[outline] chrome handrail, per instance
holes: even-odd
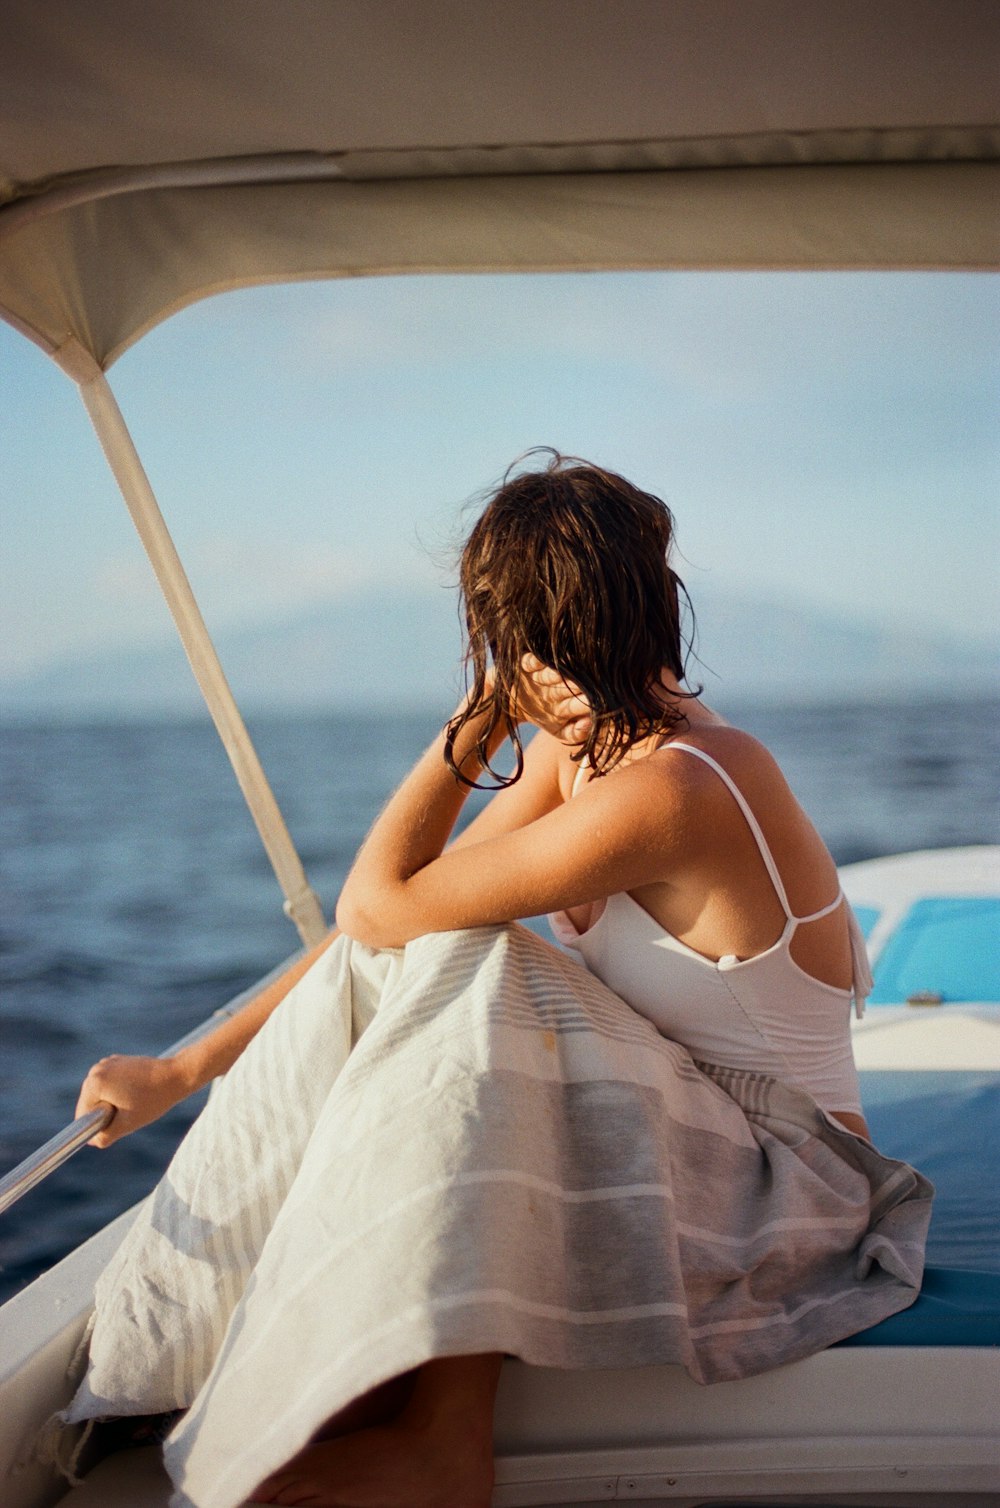
[[[95,1135],[109,1125],[115,1114],[113,1106],[96,1107],[73,1121],[0,1179],[0,1215],[75,1154]],[[205,1037],[223,1020],[234,1015],[269,983],[287,969],[292,958],[278,966],[259,982],[237,996],[157,1056],[164,1058],[172,1056],[183,1048]]]
[[[115,1113],[112,1106],[95,1108],[77,1119],[58,1133],[0,1180],[0,1214],[51,1173],[111,1122]]]

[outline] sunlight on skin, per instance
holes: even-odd
[[[567,745],[576,747],[585,742],[591,727],[591,710],[589,702],[575,682],[568,681],[556,670],[547,666],[533,654],[524,654],[520,660],[524,676],[516,692],[515,705],[516,713]]]

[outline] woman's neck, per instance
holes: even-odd
[[[682,736],[686,728],[697,726],[726,726],[725,719],[703,703],[698,695],[685,691],[681,684],[670,670],[665,667],[661,673],[660,684],[665,705],[673,712],[679,714],[682,720],[678,728],[664,735],[657,735],[635,747],[645,747],[648,743],[650,752],[671,737]]]
[[[683,738],[685,733],[694,728],[725,725],[725,720],[702,703],[698,697],[685,692],[680,684],[669,670],[664,669],[661,677],[662,699],[667,709],[680,715],[681,721],[664,732],[653,733],[631,745],[622,762],[627,764],[644,758],[675,738]]]

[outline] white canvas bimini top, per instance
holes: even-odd
[[[982,0],[632,0],[215,0],[208,6],[189,0],[0,0],[0,312],[51,353],[72,337],[105,366],[165,314],[213,291],[267,281],[401,272],[683,267],[982,267],[1000,260],[997,212],[999,6]]]
[[[141,335],[173,311],[212,292],[272,281],[417,272],[687,268],[977,268],[1000,262],[999,5],[986,0],[518,0],[0,0],[0,314],[53,357],[76,382],[139,532],[304,941],[315,941],[326,927],[252,746],[104,370]]]

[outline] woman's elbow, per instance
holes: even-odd
[[[341,894],[336,907],[336,921],[338,929],[353,939],[371,948],[401,947],[404,941],[388,923],[388,907],[365,897],[348,888]]]
[[[335,911],[336,926],[339,930],[359,942],[369,943],[370,922],[367,911],[360,898],[344,889],[338,900]]]

